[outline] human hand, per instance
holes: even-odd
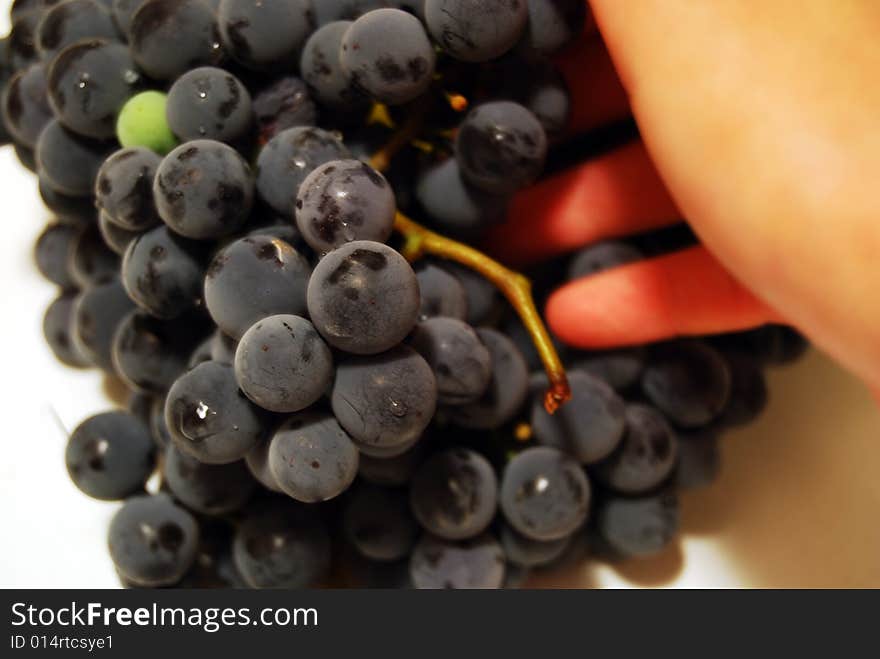
[[[593,11],[620,77],[598,38],[582,41],[560,63],[573,93],[572,133],[581,132],[633,112],[644,142],[632,144],[545,181],[520,194],[511,206],[509,221],[489,238],[499,254],[512,262],[532,262],[602,240],[666,226],[686,218],[704,245],[619,268],[568,284],[552,296],[545,311],[552,329],[567,343],[589,349],[641,343],[677,336],[746,329],[768,322],[789,322],[875,388],[880,389],[880,301],[872,286],[880,271],[880,197],[874,190],[880,175],[880,92],[874,82],[880,55],[874,32],[880,18],[880,7],[872,3],[830,3],[817,0],[795,3],[695,3],[684,0],[592,0]]]

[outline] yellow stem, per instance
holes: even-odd
[[[460,263],[480,273],[495,285],[505,296],[518,313],[530,335],[546,371],[550,385],[544,401],[546,410],[551,414],[572,397],[565,370],[549,334],[536,308],[531,290],[531,283],[525,276],[511,270],[472,247],[445,237],[426,228],[398,212],[395,221],[395,229],[406,239],[401,253],[412,262],[427,253]]]

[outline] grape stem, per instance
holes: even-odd
[[[398,212],[395,219],[394,228],[404,237],[403,255],[411,262],[429,254],[457,262],[478,272],[495,285],[505,296],[517,312],[530,335],[547,373],[549,385],[544,401],[545,409],[553,415],[559,407],[571,399],[571,392],[564,367],[548,332],[537,310],[532,294],[532,285],[527,277],[509,269],[483,253],[463,243],[450,239],[430,230]]]

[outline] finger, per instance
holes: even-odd
[[[581,348],[600,348],[648,343],[683,335],[700,335],[748,329],[779,320],[776,314],[732,277],[705,248],[697,247],[668,255],[624,266],[573,282],[552,295],[547,305],[546,316],[551,328],[563,342]]]
[[[587,132],[603,125],[630,117],[629,99],[616,72],[608,51],[599,37],[581,39],[554,59],[566,82],[570,94],[571,111],[566,133],[573,135]]]
[[[507,221],[490,232],[486,241],[487,248],[507,262],[517,264],[535,262],[599,240],[631,234],[672,224],[680,220],[680,215],[640,143],[632,143],[525,189],[514,197],[508,211]]]

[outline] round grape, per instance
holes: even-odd
[[[65,459],[68,472],[75,485],[88,496],[107,501],[121,500],[142,490],[147,480],[155,468],[154,445],[147,428],[143,422],[130,414],[122,412],[110,412],[91,417],[79,425],[71,435],[66,450]]]
[[[331,396],[332,410],[342,426],[361,447],[383,449],[393,449],[406,446],[418,440],[433,417],[436,406],[436,384],[434,376],[425,360],[409,347],[399,346],[379,355],[349,358],[338,366]]]
[[[139,7],[132,18],[129,32],[131,53],[140,68],[153,79],[171,81],[197,65],[217,65],[224,55],[213,10],[203,0],[146,0]]]
[[[541,541],[553,541],[569,536],[586,521],[591,498],[590,484],[583,470],[575,460],[556,449],[547,447],[534,447],[521,452],[508,463],[503,474],[499,497],[501,509],[512,528],[529,539]]]
[[[209,140],[198,140],[184,143],[166,156],[158,167],[153,186],[155,204],[161,218],[172,230],[186,237],[199,240],[217,239],[236,232],[247,220],[253,203],[254,187],[249,166],[236,150],[220,142]]]
[[[153,181],[161,159],[155,153],[144,148],[125,148],[114,153],[102,164],[97,176],[95,190],[95,202],[97,207],[108,215],[109,220],[123,229],[131,231],[143,231],[160,223],[160,219],[155,208],[152,191]]]
[[[607,458],[618,446],[623,438],[626,425],[625,403],[607,384],[583,372],[568,370],[568,378],[573,398],[553,415],[548,414],[544,407],[543,395],[536,396],[532,403],[531,424],[535,437],[540,444],[557,448],[571,455],[585,466]]]
[[[204,287],[206,308],[222,332],[238,340],[258,321],[273,315],[306,315],[306,288],[312,271],[305,258],[291,246],[279,239],[264,235],[245,238],[235,241],[216,254],[208,269]]]
[[[166,109],[168,124],[174,134],[183,142],[206,139],[232,143],[242,139],[248,134],[253,122],[253,112],[250,94],[239,79],[222,69],[214,67],[200,67],[189,71],[175,81],[168,93]]]
[[[485,62],[501,56],[517,43],[525,30],[529,17],[527,0],[425,0],[425,20],[431,34],[444,50],[454,58],[468,62]]]
[[[570,264],[568,272],[569,279],[573,281],[585,277],[642,260],[644,256],[640,250],[630,244],[618,241],[604,241],[582,249],[575,255]]]
[[[76,235],[71,244],[68,254],[68,269],[75,283],[81,288],[87,288],[94,285],[105,283],[119,277],[119,257],[105,243],[96,224],[92,224]]]
[[[560,539],[551,541],[538,541],[526,537],[516,531],[505,523],[500,529],[500,542],[508,561],[515,565],[528,568],[540,567],[550,565],[563,556],[570,544],[570,537],[564,537]]]
[[[34,261],[40,273],[49,281],[66,290],[77,288],[69,268],[69,256],[78,237],[82,233],[83,229],[64,224],[55,223],[47,226],[37,240],[34,250]]]
[[[98,171],[108,154],[109,144],[85,139],[67,131],[57,120],[52,120],[46,126],[40,135],[35,152],[39,173],[56,191],[72,196],[87,196],[92,194]]]
[[[286,315],[275,315],[259,321],[244,334],[235,353],[235,374],[240,387],[252,402],[267,410],[280,413],[289,413],[301,411],[315,403],[329,388],[334,374],[332,353],[310,322],[298,316]]]
[[[365,355],[381,353],[400,343],[414,327],[418,317],[420,302],[418,282],[410,265],[399,253],[384,244],[368,241],[354,241],[327,254],[317,265],[308,286],[307,299],[309,314],[317,329],[332,346],[349,353]]]
[[[80,295],[74,305],[73,318],[73,338],[78,350],[94,365],[108,372],[113,373],[112,344],[116,330],[125,316],[133,309],[133,305],[119,281],[110,281],[90,288]]]
[[[326,253],[346,243],[358,240],[386,242],[392,233],[396,210],[396,202],[394,193],[384,176],[365,163],[357,160],[338,160],[321,165],[306,178],[300,187],[296,203],[296,222],[303,238],[317,253]]]
[[[179,237],[163,225],[136,237],[129,245],[122,262],[122,279],[128,294],[137,305],[158,318],[169,319],[176,318],[200,303],[205,274],[204,259],[199,244]]]
[[[19,143],[30,148],[34,148],[43,129],[54,116],[48,101],[46,68],[41,64],[34,64],[16,72],[8,81],[3,91],[2,100],[2,109],[3,121],[11,136]]]
[[[619,449],[597,467],[596,474],[610,487],[619,493],[636,494],[650,490],[664,482],[674,470],[677,459],[677,441],[674,433],[662,415],[656,409],[640,404],[631,404],[626,409],[626,432]]]
[[[493,194],[509,194],[534,182],[542,172],[547,153],[547,137],[543,127],[534,115],[522,105],[508,101],[495,101],[476,106],[467,116],[460,126],[456,140],[456,158],[463,177],[472,185]]]
[[[379,9],[365,14],[353,22],[343,37],[340,63],[343,70],[352,80],[355,85],[370,94],[377,101],[392,105],[400,105],[413,100],[426,92],[433,78],[436,56],[434,49],[420,21],[408,13],[395,9]]]
[[[94,39],[79,42],[65,49],[52,61],[48,76],[49,99],[56,116],[64,126],[80,135],[97,139],[107,139],[115,136],[117,116],[127,101],[136,91],[141,78],[125,46],[116,42]]]
[[[678,531],[679,521],[679,510],[678,501],[674,494],[666,493],[652,497],[636,499],[615,498],[604,501],[597,511],[597,525],[600,535],[611,548],[624,556],[633,557],[648,557],[659,553],[670,544]]]
[[[252,104],[254,115],[258,130],[260,143],[264,144],[281,132],[290,128],[315,125],[317,117],[317,109],[306,84],[299,78],[292,76],[286,76],[277,79],[254,95]]]
[[[168,393],[165,406],[166,423],[177,448],[207,464],[227,464],[241,459],[265,436],[266,420],[263,413],[249,402],[239,391],[231,366],[214,362],[205,362],[184,374],[172,385]]]
[[[314,28],[313,19],[314,10],[309,0],[287,0],[283,2],[266,2],[262,0],[220,0],[217,16],[220,32],[226,51],[238,62],[249,68],[257,70],[286,69],[292,67],[297,61],[304,43]],[[321,6],[326,0],[315,3],[315,9]]]
[[[195,561],[199,537],[198,523],[190,513],[173,503],[172,499],[165,493],[154,496],[140,496],[129,499],[113,517],[109,531],[109,551],[115,567],[126,580],[139,586],[150,587],[169,586],[179,581]]]
[[[106,245],[112,252],[121,257],[125,252],[130,244],[140,233],[123,229],[109,220],[109,216],[105,213],[101,211],[98,218],[98,229],[101,237]]]
[[[167,95],[156,91],[146,91],[138,94],[129,99],[120,111],[116,126],[118,142],[124,147],[143,147],[161,155],[165,155],[176,147],[178,143],[168,124],[166,115]]]
[[[56,4],[47,10],[39,24],[37,32],[37,47],[44,60],[50,61],[65,48],[84,39],[103,38],[109,40],[116,40],[118,36],[111,14],[106,7],[96,0],[65,0]]]
[[[424,529],[438,537],[450,540],[461,540],[474,537],[486,530],[496,513],[498,484],[493,467],[483,456],[473,451],[459,448],[446,450],[433,456],[420,467],[413,478],[410,490],[410,504],[416,518]]]
[[[464,320],[467,316],[467,296],[463,286],[458,278],[442,267],[429,263],[420,263],[415,270],[419,285],[421,301],[419,320],[423,321],[436,317],[444,317]]]
[[[729,400],[731,387],[731,372],[725,360],[715,349],[700,341],[680,341],[654,347],[650,350],[648,362],[642,376],[642,389],[649,400],[676,425],[685,428],[694,428],[708,424],[720,415]]]

